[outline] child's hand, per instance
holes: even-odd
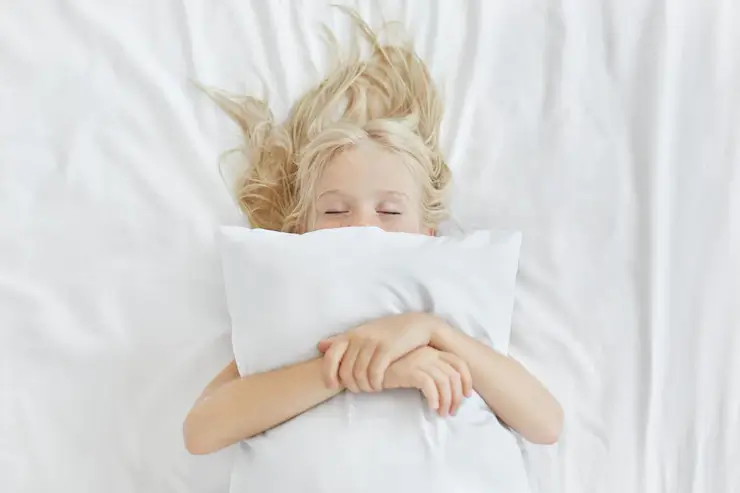
[[[318,345],[318,350],[324,354],[324,377],[329,387],[336,388],[341,384],[353,392],[367,392],[380,391],[384,388],[383,381],[387,369],[393,362],[417,348],[428,345],[433,334],[444,322],[433,315],[422,313],[410,313],[378,319],[362,325],[342,334],[321,341]]]
[[[468,397],[472,394],[472,378],[467,364],[459,357],[453,354],[437,350],[427,346],[416,349],[390,365],[385,377],[385,388],[389,389],[398,388],[416,388],[420,390],[427,400],[430,408],[437,410],[440,416],[454,415],[461,404],[463,396]]]

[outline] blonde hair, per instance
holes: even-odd
[[[450,172],[439,149],[439,136],[442,113],[440,98],[425,65],[409,45],[381,44],[377,35],[354,11],[342,8],[352,19],[362,38],[370,44],[371,54],[363,60],[356,44],[349,56],[340,58],[337,40],[326,30],[337,60],[333,69],[323,81],[303,95],[292,108],[285,122],[276,123],[266,101],[250,97],[234,97],[218,91],[208,91],[209,95],[224,112],[240,126],[245,141],[240,150],[248,161],[248,169],[237,185],[236,195],[239,205],[253,227],[288,232],[301,232],[306,228],[314,195],[314,186],[327,164],[343,151],[369,141],[388,151],[402,156],[420,180],[423,192],[422,206],[425,226],[436,227],[446,216],[445,192],[450,181]]]

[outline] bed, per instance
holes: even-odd
[[[566,409],[566,428],[560,443],[552,448],[522,444],[533,491],[559,493],[687,492],[740,493],[740,334],[738,330],[740,117],[740,4],[732,0],[683,1],[635,0],[484,1],[346,1],[376,26],[384,19],[403,20],[444,93],[446,112],[443,143],[455,176],[454,223],[461,228],[515,228],[524,233],[511,351],[553,390]],[[318,80],[326,62],[319,27],[322,21],[346,37],[348,21],[325,1],[204,0],[105,2],[86,0],[29,2],[5,1],[0,16],[0,474],[0,492],[227,492],[232,450],[196,457],[183,450],[181,421],[204,385],[230,358],[229,322],[214,237],[219,224],[244,224],[223,182],[230,164],[220,154],[238,143],[238,131],[197,88],[195,82],[239,93],[259,93],[266,88],[277,113],[284,113],[296,95]]]

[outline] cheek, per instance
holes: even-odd
[[[322,214],[315,208],[308,216],[305,224],[307,225],[305,232],[315,231],[316,230],[336,228],[340,226],[341,216],[329,215]]]
[[[405,214],[400,216],[387,216],[383,223],[383,229],[387,231],[420,234],[427,234],[428,228],[425,227],[420,216],[413,214]]]
[[[308,231],[337,228],[342,226],[342,216],[331,216],[321,215],[310,222],[310,227]]]

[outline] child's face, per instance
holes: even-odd
[[[424,226],[421,203],[421,187],[401,156],[385,151],[370,142],[345,151],[328,164],[316,186],[316,198],[314,210],[309,220],[309,231],[315,230],[354,226],[374,226],[387,231],[423,234],[433,234],[433,229]]]

